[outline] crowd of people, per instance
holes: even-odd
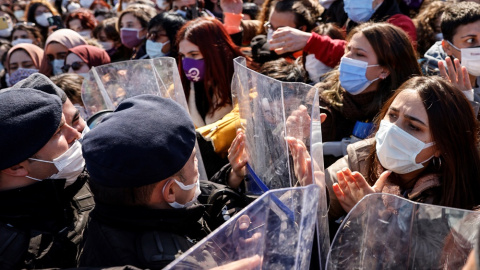
[[[280,81],[305,83],[318,90],[323,142],[336,146],[324,150],[325,181],[329,200],[328,216],[331,234],[335,232],[343,218],[367,194],[379,192],[393,194],[417,202],[476,211],[480,205],[479,107],[480,99],[480,1],[440,0],[264,0],[0,0],[0,182],[0,269],[93,267],[98,268],[121,266],[161,269],[212,231],[205,215],[207,198],[214,189],[225,188],[240,196],[245,193],[247,155],[245,133],[231,121],[240,121],[232,92],[235,57],[245,57],[247,68]],[[135,61],[160,57],[175,57],[188,111],[172,100],[152,95],[142,95],[118,100],[115,111],[104,117],[101,123],[91,130],[87,123],[88,114],[81,96],[82,86],[92,68],[123,61]],[[287,141],[295,164],[310,163],[306,145],[290,137]],[[200,149],[209,181],[200,181],[196,153]],[[238,262],[235,269],[253,269],[261,263],[259,257]],[[222,133],[210,137],[206,134],[217,129]]]

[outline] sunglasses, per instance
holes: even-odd
[[[71,68],[75,71],[77,71],[86,63],[78,61],[77,62],[73,62],[71,65],[65,64],[62,68],[63,72],[68,73],[68,72],[71,66]]]

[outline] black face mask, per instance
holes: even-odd
[[[0,222],[6,223],[19,228],[51,232],[58,230],[67,225],[67,219],[64,211],[66,204],[69,200],[65,196],[64,187],[65,183],[65,179],[48,179],[23,187],[2,191],[0,193]]]

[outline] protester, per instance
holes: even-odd
[[[48,36],[49,32],[50,25],[47,19],[53,16],[59,15],[58,11],[51,5],[49,1],[45,0],[32,0],[27,6],[25,11],[26,13],[25,18],[27,22],[35,23],[35,25],[40,30],[44,40],[46,40]],[[54,27],[51,27],[53,31]]]
[[[7,85],[11,86],[35,73],[38,73],[41,64],[43,60],[44,55],[44,51],[39,47],[32,44],[27,44],[26,43],[17,45],[10,49],[7,55],[7,64],[8,76]]]
[[[441,31],[441,18],[444,10],[448,5],[448,3],[441,1],[434,1],[429,4],[423,8],[413,21],[416,27],[418,39],[417,42],[417,52],[419,57],[423,57],[425,53],[435,42],[443,40],[443,35]]]
[[[347,155],[326,170],[326,179],[330,197],[329,217],[335,220],[351,209],[363,196],[372,192],[381,192],[393,194],[419,202],[471,210],[480,204],[480,198],[475,191],[480,188],[479,175],[480,158],[477,151],[478,135],[478,124],[468,101],[463,93],[439,77],[414,77],[403,84],[384,105],[376,121],[376,132],[375,139],[368,139],[349,146]]]
[[[323,12],[323,8],[316,2],[308,0],[282,0],[275,3],[272,11],[267,22],[263,25],[267,34],[265,42],[267,42],[268,48],[272,51],[270,61],[280,57],[295,59],[302,55],[302,48],[290,51],[284,50],[285,51],[278,50],[282,46],[272,46],[272,38],[277,29],[282,29],[285,27],[290,27],[301,32],[309,33],[317,26],[319,15]]]
[[[326,12],[326,22],[333,22],[342,27],[346,27],[347,33],[359,24],[366,22],[387,22],[397,26],[404,30],[408,35],[411,41],[414,42],[417,40],[415,27],[411,19],[406,15],[402,14],[396,0],[365,0],[361,1],[357,0],[339,0],[334,2]]]
[[[43,45],[44,41],[43,37],[38,29],[34,26],[28,23],[21,23],[14,26],[12,32],[11,41],[13,46],[23,43],[27,43],[36,45],[41,48],[45,47]]]
[[[476,96],[480,94],[480,89],[477,78],[480,74],[480,71],[477,64],[478,60],[478,50],[480,34],[480,4],[472,2],[462,2],[457,4],[451,5],[445,8],[444,13],[441,18],[441,27],[443,40],[434,44],[425,54],[426,62],[429,70],[433,70],[438,74],[438,69],[440,65],[445,66],[443,62],[448,56],[452,59],[458,59],[463,67],[465,66],[469,74],[469,80],[475,91]],[[477,96],[476,100],[480,100]]]
[[[76,109],[80,112],[80,118],[87,119],[87,115],[81,95],[81,89],[84,77],[74,73],[66,73],[51,77],[52,82],[64,91],[68,98]],[[71,123],[73,127],[76,127],[75,123]]]
[[[0,150],[3,154],[0,163],[0,199],[3,206],[0,210],[1,237],[3,246],[0,256],[0,265],[1,269],[38,268],[76,268],[76,258],[80,248],[79,243],[88,218],[88,214],[94,204],[87,184],[88,176],[84,171],[84,162],[79,141],[80,133],[68,124],[62,112],[62,103],[54,88],[45,89],[47,93],[29,88],[0,91],[0,114],[1,136]]]
[[[270,43],[270,48],[279,54],[298,51],[302,49],[309,54],[314,54],[317,59],[326,65],[332,68],[336,67],[339,63],[345,51],[346,42],[342,40],[336,40],[313,33],[307,33],[291,27],[284,27],[273,33]],[[411,19],[399,12],[396,0],[389,0],[367,1],[369,3],[357,2],[354,0],[348,0],[351,6],[350,12],[353,14],[348,16],[358,16],[358,23],[367,21],[376,22],[387,22],[397,26],[402,29],[407,33],[412,45],[415,45],[416,40],[416,32],[415,27]],[[347,34],[358,24],[351,19],[347,25]],[[332,4],[331,8],[336,4],[342,5],[344,1],[338,0]],[[373,7],[368,7],[370,2]],[[332,22],[330,19],[326,22]]]
[[[75,73],[85,78],[87,77],[88,73],[92,67],[98,66],[110,63],[110,58],[106,52],[102,49],[89,45],[82,45],[69,49],[69,53],[65,59],[65,64],[61,69],[66,73]]]
[[[70,13],[65,20],[65,24],[67,28],[71,29],[81,35],[83,38],[88,39],[92,37],[92,32],[97,24],[97,22],[92,11],[80,8]]]
[[[144,5],[133,5],[123,11],[118,18],[117,29],[120,33],[122,44],[133,51],[130,59],[143,59],[148,57],[146,50],[146,39],[148,23],[156,14],[156,12],[154,8]]]
[[[180,57],[178,61],[182,82],[190,113],[194,123],[197,127],[201,127],[219,120],[232,110],[231,89],[231,82],[234,70],[233,65],[233,59],[243,55],[233,43],[221,24],[218,20],[209,18],[199,18],[189,22],[181,28],[177,36]],[[213,48],[210,44],[216,44]]]
[[[9,28],[0,30],[0,38],[9,39],[10,39],[14,24],[18,21],[11,11],[3,6],[2,6],[0,10],[0,16],[5,18],[8,26],[8,27]]]
[[[382,23],[365,23],[352,30],[347,38],[347,50],[338,68],[325,75],[325,79],[316,85],[320,92],[321,99],[320,104],[327,115],[327,119],[322,125],[322,135],[323,141],[339,141],[352,135],[353,129],[357,122],[371,122],[373,118],[379,111],[383,103],[393,94],[392,89],[396,89],[411,76],[421,74],[413,47],[404,31],[390,24]]]
[[[178,54],[178,49],[175,45],[176,34],[180,29],[186,22],[179,14],[165,12],[158,15],[151,19],[148,25],[148,29],[146,45],[146,51],[150,58],[154,58],[164,56],[168,56],[172,57],[177,58]]]
[[[64,62],[66,57],[68,53],[68,49],[70,49],[80,45],[86,45],[87,43],[84,38],[77,33],[72,30],[68,29],[61,29],[56,31],[47,39],[45,47],[45,56],[40,69],[40,73],[48,76],[61,74],[63,72],[61,68],[64,66]]]
[[[100,23],[93,31],[93,35],[109,55],[111,59],[111,62],[117,62],[122,61],[129,60],[132,53],[131,50],[124,46],[121,42],[120,34],[117,30],[116,26],[117,18],[109,18]]]
[[[0,72],[1,80],[0,78],[1,88],[5,88],[8,87],[6,81],[7,83],[7,78],[8,71],[6,67],[8,66],[7,57],[8,52],[12,47],[12,45],[7,41],[2,40],[0,38]]]

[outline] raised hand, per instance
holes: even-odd
[[[306,32],[290,27],[280,27],[273,33],[272,38],[269,42],[270,44],[270,50],[274,50],[278,54],[282,54],[288,52],[295,52],[303,49],[312,35],[311,33]]]
[[[244,178],[246,174],[246,169],[245,167],[248,160],[245,149],[245,142],[246,138],[243,130],[237,129],[237,134],[230,147],[228,150],[228,158],[231,165],[232,169],[229,176],[228,185],[233,188],[237,188],[240,184]]]
[[[442,61],[438,61],[438,66],[442,77],[450,82],[461,91],[468,91],[473,89],[470,81],[469,74],[466,68],[461,65],[459,59],[455,59],[453,64],[449,56],[445,59],[446,64]],[[454,67],[455,64],[455,69]]]
[[[389,175],[391,174],[391,171],[386,171],[381,174],[379,178],[376,182],[374,186],[370,186],[365,179],[361,173],[357,172],[352,172],[349,168],[345,168],[337,172],[338,183],[333,184],[333,190],[339,201],[342,207],[347,213],[365,196],[372,193],[377,193],[381,192]]]

